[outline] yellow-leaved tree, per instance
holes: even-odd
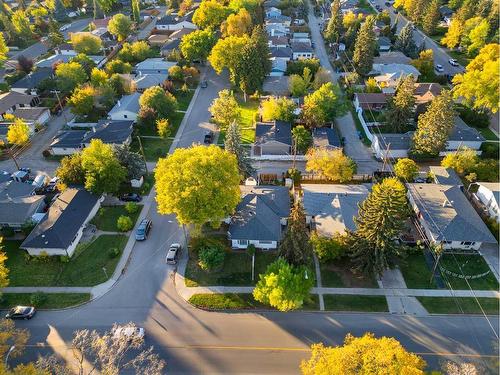
[[[21,146],[27,143],[29,139],[31,131],[29,127],[22,119],[16,118],[12,124],[8,128],[7,135],[7,139],[8,143],[19,146]]]

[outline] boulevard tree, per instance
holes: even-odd
[[[343,183],[351,181],[353,175],[356,171],[356,163],[349,157],[343,154],[342,150],[338,149],[334,150],[330,150],[325,148],[310,148],[307,155],[306,171],[312,171],[327,179],[328,180]]]
[[[237,161],[239,170],[242,176],[250,175],[254,170],[248,157],[246,152],[241,143],[241,133],[240,128],[237,122],[233,121],[228,127],[226,132],[226,136],[224,142],[224,149],[232,154],[236,156]]]
[[[241,111],[239,105],[234,96],[229,90],[225,89],[219,92],[218,98],[215,98],[209,108],[209,111],[219,128],[226,129],[229,125],[235,121],[237,122],[241,115]]]
[[[225,6],[221,3],[215,0],[206,0],[201,2],[197,9],[195,11],[193,15],[193,23],[202,29],[210,28],[213,30],[217,29],[228,16],[232,12],[229,8]]]
[[[341,99],[339,87],[330,82],[324,84],[318,89],[304,98],[304,103],[301,116],[305,124],[310,127],[320,127],[328,123],[333,121],[335,117],[343,111],[343,104]]]
[[[166,92],[164,89],[159,86],[154,86],[145,90],[143,94],[140,96],[139,101],[141,108],[150,108],[154,109],[160,118],[167,118],[173,114],[177,108],[178,104],[176,99],[170,92]]]
[[[238,85],[238,67],[240,64],[240,60],[243,54],[243,51],[247,45],[251,44],[250,37],[246,34],[240,37],[236,36],[227,36],[229,37],[219,39],[213,48],[208,58],[211,65],[218,74],[222,73],[223,69],[227,68],[230,74],[230,80],[234,85]],[[202,4],[206,2],[205,0]]]
[[[362,75],[366,75],[371,71],[377,45],[377,38],[374,31],[375,22],[376,20],[374,16],[368,16],[363,23],[358,31],[354,47],[353,64],[358,74]]]
[[[181,53],[187,60],[192,61],[199,61],[204,62],[207,58],[216,42],[214,32],[209,29],[204,30],[196,30],[190,33],[183,36],[181,40],[180,47]]]
[[[422,28],[425,34],[429,35],[433,35],[435,32],[439,22],[441,18],[440,9],[441,4],[439,0],[431,0],[427,8],[422,17]]]

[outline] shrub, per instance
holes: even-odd
[[[133,225],[132,219],[128,216],[121,215],[118,219],[117,222],[117,226],[118,230],[122,232],[126,232],[132,229]]]
[[[488,128],[490,121],[488,114],[486,112],[474,109],[461,105],[457,109],[461,118],[469,125],[478,128]]]
[[[120,250],[117,248],[111,248],[110,250],[109,248],[108,255],[110,259],[115,258],[120,254]]]
[[[32,257],[29,253],[25,252],[23,255],[25,263],[29,263],[31,261]]]
[[[60,262],[63,263],[69,263],[70,259],[70,257],[66,255],[61,255],[59,258]]]
[[[27,220],[26,222],[22,224],[21,229],[21,230],[25,236],[28,236],[36,225],[32,220]]]
[[[8,226],[5,226],[1,228],[1,233],[2,237],[10,237],[14,236],[15,233],[13,229],[12,228]]]
[[[36,307],[38,307],[44,303],[47,299],[47,295],[45,293],[41,292],[34,292],[30,297],[30,304],[31,304]]]
[[[50,257],[46,251],[42,251],[38,256],[34,256],[33,258],[36,262],[43,263],[48,263],[50,259]]]
[[[223,246],[220,242],[216,241],[212,241],[211,243],[199,249],[198,256],[198,265],[204,270],[210,271],[219,268],[223,265],[225,255],[225,251]]]
[[[482,152],[481,157],[484,158],[499,159],[499,145],[496,143],[486,142],[481,145],[481,150]]]
[[[345,236],[338,234],[335,235],[331,238],[320,236],[313,232],[310,239],[313,249],[316,254],[321,262],[327,262],[335,260],[340,258],[346,254],[346,250]]]
[[[134,202],[127,202],[125,205],[125,209],[129,214],[133,214],[137,212],[139,208],[138,204]]]
[[[253,257],[255,255],[256,249],[254,245],[253,244],[249,244],[247,247],[246,251],[249,256]]]

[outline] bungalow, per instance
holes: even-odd
[[[139,74],[134,78],[133,83],[134,87],[138,92],[142,92],[148,88],[155,86],[161,86],[165,81],[168,77],[168,75],[160,74]]]
[[[306,223],[310,225],[311,230],[315,230],[318,235],[331,238],[334,234],[344,234],[348,231],[356,231],[356,226],[354,220],[358,213],[358,204],[365,200],[369,193],[369,189],[370,185],[366,184],[352,185],[316,184],[302,184],[304,209],[306,213]]]
[[[475,195],[478,199],[484,206],[487,211],[489,216],[494,219],[498,222],[500,222],[500,184],[497,182],[477,182],[478,189]]]
[[[386,37],[380,36],[379,36],[377,41],[378,43],[379,48],[379,52],[385,52],[390,51],[390,50],[392,47],[392,43],[390,39]]]
[[[474,128],[470,127],[459,117],[455,115],[455,122],[454,127],[448,139],[445,151],[440,152],[440,156],[443,156],[449,153],[454,152],[461,148],[466,147],[470,149],[475,150],[477,154],[481,154],[480,150],[482,143],[486,140],[478,130]]]
[[[17,81],[11,85],[11,90],[23,94],[34,95],[38,95],[38,88],[42,81],[49,79],[53,77],[53,70],[50,68],[44,68],[40,69],[36,69],[21,79]]]
[[[257,248],[266,249],[276,249],[282,238],[290,212],[290,198],[289,191],[286,187],[278,186],[240,186],[241,194],[241,200],[236,208],[236,212],[231,217],[228,232],[228,237],[234,249],[245,249],[251,244]]]
[[[169,37],[171,40],[178,39],[182,39],[182,37],[195,31],[194,29],[184,28],[183,29],[177,30],[171,33]]]
[[[55,53],[61,55],[75,56],[78,54],[74,49],[72,44],[68,43],[65,43],[61,44],[55,48]],[[91,34],[89,33],[83,33],[86,34]]]
[[[162,58],[149,58],[135,65],[134,71],[138,74],[162,74],[167,75],[169,69],[177,63],[173,62],[167,61]]]
[[[269,7],[265,9],[265,18],[268,19],[277,18],[281,16],[282,16],[282,11],[279,9],[275,7]]]
[[[35,221],[34,216],[43,212],[43,211],[46,206],[44,202],[45,195],[30,195],[25,197],[0,199],[0,227],[8,227],[19,231],[26,222]]]
[[[292,59],[295,60],[306,59],[310,59],[314,57],[315,56],[313,48],[309,44],[305,43],[293,43],[291,44],[292,52]]]
[[[81,188],[69,188],[60,194],[54,203],[50,206],[46,215],[35,227],[33,230],[23,242],[20,247],[26,250],[31,255],[39,255],[45,252],[49,255],[59,255],[72,256],[83,234],[83,230],[88,222],[94,217],[98,210],[102,199]]]
[[[290,30],[289,27],[284,24],[277,22],[270,22],[266,21],[265,28],[268,35],[272,37],[277,36],[285,36],[289,35]]]
[[[402,134],[374,134],[371,147],[374,154],[377,159],[382,160],[387,157],[390,158],[403,158],[408,157],[408,152],[410,148],[413,135],[414,132],[409,132]],[[387,151],[388,145],[389,147],[389,151]]]
[[[442,88],[439,83],[415,83],[415,89],[414,93],[416,109],[415,112],[416,119],[421,114],[425,112],[430,102],[435,98],[441,94]]]
[[[277,96],[285,96],[289,95],[289,84],[288,80],[289,80],[288,76],[283,76],[286,71],[286,62],[282,69],[283,75],[277,76],[270,75],[270,77],[266,77],[263,84],[263,91],[272,95]],[[273,68],[274,70],[274,63]]]
[[[194,30],[198,28],[192,21],[193,12],[189,12],[186,16],[182,17],[178,17],[172,14],[171,15],[167,15],[163,17],[158,20],[155,26],[157,30],[168,31],[174,31],[186,28]]]
[[[52,155],[71,155],[80,151],[81,151],[81,145],[84,138],[88,131],[86,130],[70,130],[68,131],[63,131],[54,136],[53,140],[49,147],[49,151],[50,151]]]
[[[271,123],[266,123],[260,122],[256,123],[255,134],[255,141],[252,147],[251,154],[252,156],[279,155],[290,155],[292,151],[292,142],[291,127],[290,123],[279,121],[275,121]]]
[[[373,64],[373,68],[369,75],[374,75],[375,80],[384,93],[394,93],[397,86],[401,78],[411,75],[416,79],[420,76],[420,73],[414,66],[405,64]]]
[[[139,99],[141,94],[136,92],[129,95],[122,96],[108,114],[108,118],[115,121],[120,120],[137,120],[138,113],[140,109]]]
[[[387,108],[389,95],[382,93],[354,93],[354,103],[356,111],[363,110],[375,110],[379,111]]]
[[[14,116],[23,120],[28,124],[34,124],[45,125],[49,121],[50,117],[50,112],[49,108],[43,107],[30,107],[28,108],[17,108],[13,113]]]
[[[53,68],[54,64],[61,62],[62,63],[67,63],[76,56],[74,55],[55,54],[45,59],[40,60],[34,64],[38,68]],[[104,64],[105,60],[105,56],[101,56],[87,55],[87,57],[93,61],[99,68]]]
[[[340,138],[336,130],[332,128],[326,127],[316,128],[312,130],[313,147],[317,148],[336,149],[342,148],[342,143]]]
[[[154,34],[150,36],[149,36],[147,40],[149,45],[154,46],[162,46],[171,38],[167,35],[161,34]]]
[[[287,70],[287,64],[286,60],[282,59],[271,59],[271,70],[268,76],[271,77],[280,77],[284,76]]]
[[[374,57],[374,64],[409,64],[412,60],[401,52],[397,51],[392,51],[390,52],[384,52],[379,54],[381,55]]]
[[[454,11],[447,6],[444,5],[439,8],[439,9],[441,17],[446,25],[446,26],[450,26],[452,18]]]
[[[12,114],[19,108],[27,108],[36,106],[40,100],[36,96],[23,94],[15,91],[11,91],[9,92],[0,94],[0,118],[3,119],[4,114]]]
[[[100,38],[104,45],[108,45],[108,46],[113,43],[114,44],[116,40],[116,37],[109,32],[106,27],[101,27],[91,31],[91,34]]]
[[[418,224],[427,238],[432,243],[442,245],[444,250],[456,249],[473,250],[478,250],[483,243],[497,244],[496,240],[469,202],[459,186],[451,185],[416,183],[408,183],[408,198],[416,216]]]
[[[274,36],[268,38],[268,45],[271,49],[272,47],[279,48],[285,48],[289,46],[288,38],[283,36]]]

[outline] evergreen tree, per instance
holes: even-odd
[[[412,0],[414,1],[410,1],[409,5],[408,14],[410,20],[416,24],[420,24],[423,16],[425,14],[426,10],[429,0]]]
[[[406,55],[412,58],[416,58],[418,55],[418,49],[415,42],[413,38],[413,32],[412,27],[413,25],[409,22],[402,28],[399,34],[396,39],[395,45],[395,49],[400,51]]]
[[[428,35],[433,35],[439,22],[440,18],[440,0],[432,0],[426,10],[422,18],[422,27],[424,32]]]
[[[133,19],[136,23],[140,23],[140,11],[139,0],[132,0],[131,4],[132,8],[132,11]]]
[[[290,264],[297,266],[306,265],[312,257],[312,247],[309,241],[309,237],[306,225],[306,219],[304,210],[302,204],[297,201],[292,208],[290,217],[288,221],[288,226],[283,239],[279,247],[279,255],[283,258]]]
[[[331,17],[328,23],[326,30],[324,34],[326,40],[332,43],[338,42],[343,33],[343,14],[341,8],[340,0],[334,0],[331,7]]]
[[[254,170],[248,157],[244,149],[241,144],[241,134],[239,126],[235,120],[229,126],[227,130],[224,144],[225,150],[235,155],[237,159],[239,171],[243,176],[250,175]]]
[[[374,30],[375,20],[375,16],[368,16],[358,32],[355,44],[353,59],[353,63],[358,74],[367,75],[372,68],[375,53],[377,44],[376,36]]]
[[[381,275],[384,270],[393,264],[395,258],[400,255],[404,249],[394,241],[401,233],[404,228],[405,222],[409,214],[405,186],[396,178],[386,178],[380,183],[374,185],[370,194],[359,206],[358,217],[354,218],[357,229],[354,233],[350,233],[348,240],[348,245],[351,250],[351,257],[356,269],[364,273]]]
[[[389,101],[389,108],[386,117],[387,125],[392,133],[400,133],[406,131],[408,127],[412,125],[413,114],[414,110],[415,100],[414,94],[415,82],[414,77],[410,75],[401,80],[397,88],[396,93]]]
[[[415,155],[430,156],[437,156],[445,147],[449,135],[454,125],[454,119],[455,115],[453,101],[451,92],[447,90],[443,90],[442,94],[433,100],[424,114],[420,115],[418,120],[417,129],[413,136],[413,143],[411,152]]]

